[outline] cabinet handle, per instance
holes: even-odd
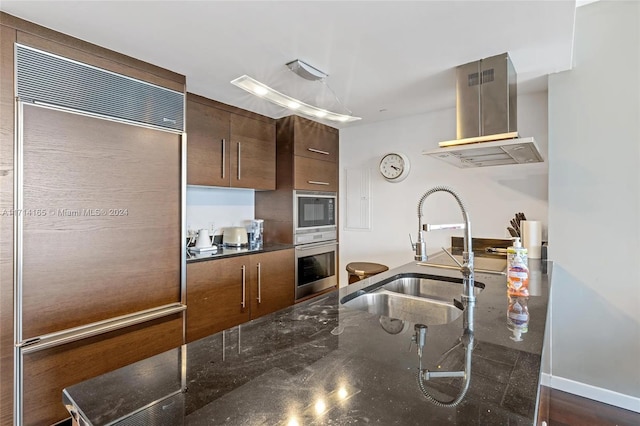
[[[261,263],[258,263],[257,266],[257,271],[258,275],[257,279],[258,289],[257,301],[260,305],[261,301]]]
[[[241,144],[242,143],[238,142],[237,149],[237,179],[240,180],[241,178]]]
[[[309,184],[319,185],[323,185],[327,186],[330,184],[326,182],[316,181],[308,181]]]
[[[226,142],[224,138],[221,140],[222,144],[222,177],[224,180],[225,176],[225,162],[226,146]]]
[[[246,269],[244,264],[241,269],[242,269],[242,298],[241,307],[244,309],[246,305]]]
[[[309,152],[317,153],[325,155],[330,155],[330,152],[320,150],[312,148],[307,148]]]

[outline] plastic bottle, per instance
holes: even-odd
[[[529,283],[529,273],[528,266],[527,249],[521,246],[520,237],[514,237],[513,246],[507,248],[507,290],[509,296],[517,296],[528,297],[529,295],[528,287]]]
[[[509,297],[509,303],[507,313],[507,323],[508,327],[514,335],[509,337],[515,341],[522,341],[522,335],[528,331],[529,315],[527,304],[529,298],[523,297]]]

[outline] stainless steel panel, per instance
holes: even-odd
[[[36,101],[87,112],[175,130],[184,130],[184,94],[165,88],[32,48],[16,44],[16,70],[17,96],[23,100]]]
[[[515,70],[507,53],[498,55],[462,65],[457,68],[457,139],[463,139],[486,135],[500,134],[517,131],[517,80]]]
[[[480,61],[476,61],[457,67],[456,94],[457,116],[457,139],[462,139],[479,135],[481,118],[480,113]]]
[[[510,106],[515,105],[516,87],[515,82],[516,76],[508,56],[506,53],[481,60],[481,76],[482,74],[480,89],[481,131],[480,135],[487,135],[505,133],[516,130],[515,114],[510,111]],[[514,97],[514,99],[510,101],[510,97]],[[513,124],[510,120],[514,120]]]
[[[22,349],[22,354],[27,354],[77,341],[102,334],[121,329],[178,313],[186,310],[186,305],[177,303],[167,305],[101,321],[36,337],[23,342],[19,342],[16,346]]]

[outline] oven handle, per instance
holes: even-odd
[[[303,251],[305,251],[319,248],[323,247],[338,246],[338,242],[332,241],[334,242],[323,242],[307,244],[296,246],[296,250]]]

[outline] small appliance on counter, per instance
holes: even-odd
[[[222,233],[223,233],[222,242],[225,247],[244,247],[248,245],[248,241],[247,230],[243,227],[224,227]]]
[[[196,241],[195,242],[195,246],[189,247],[189,251],[196,252],[202,252],[217,251],[217,245],[213,244],[211,238],[207,229],[200,229],[198,232]]]
[[[250,246],[253,248],[261,248],[263,244],[264,220],[262,219],[254,219],[256,220],[251,220],[249,225],[248,230],[250,237]]]

